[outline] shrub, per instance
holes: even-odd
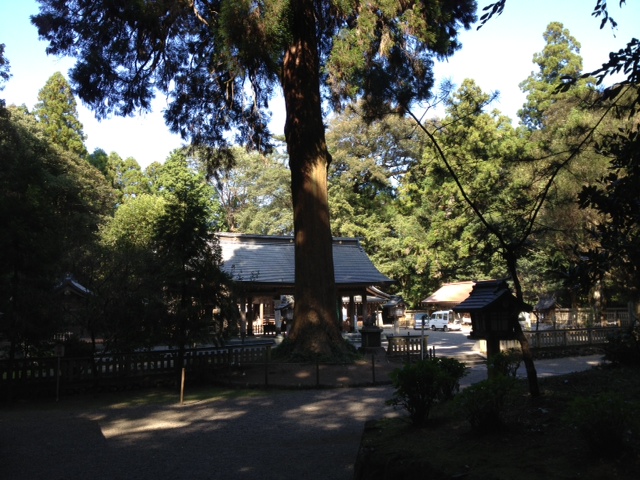
[[[628,365],[640,365],[640,325],[636,325],[617,332],[608,337],[608,341],[604,348],[605,354],[605,359],[615,364]]]
[[[500,430],[504,425],[505,404],[509,394],[515,385],[515,381],[513,377],[499,375],[494,378],[482,381],[470,386],[465,389],[456,397],[456,401],[458,408],[474,430],[480,433],[490,433]]]
[[[631,444],[631,423],[633,408],[615,393],[604,393],[590,397],[577,397],[570,404],[565,419],[568,423],[578,430],[582,437],[586,442],[591,453],[603,457],[615,457],[628,450]]]
[[[517,371],[520,366],[522,359],[521,353],[515,349],[508,349],[510,350],[500,352],[489,359],[488,368],[495,375],[516,378]]]
[[[443,401],[452,397],[459,388],[459,381],[465,373],[466,367],[455,359],[425,359],[412,364],[407,364],[400,368],[393,371],[391,375],[392,383],[395,389],[393,397],[385,403],[406,409],[409,414],[412,423],[416,426],[423,426],[427,421],[433,405],[438,401]]]
[[[441,390],[439,396],[440,400],[450,400],[459,392],[460,386],[460,381],[464,376],[468,374],[468,367],[461,362],[453,358],[441,357],[434,360],[443,374],[441,381]]]

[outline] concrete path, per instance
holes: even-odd
[[[539,360],[535,360],[534,364],[537,372],[538,378],[542,378],[550,376],[566,374],[585,370],[603,363],[603,355],[591,355],[589,356],[570,357]],[[462,386],[466,386],[488,378],[486,365],[476,365],[471,368],[469,375],[466,376],[461,383]],[[517,372],[518,378],[526,378],[526,369],[522,363]]]

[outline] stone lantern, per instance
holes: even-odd
[[[383,310],[383,323],[391,323],[393,326],[395,335],[399,334],[399,318],[404,316],[405,312],[406,306],[402,297],[400,296],[394,295],[382,306]]]

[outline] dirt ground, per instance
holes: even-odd
[[[183,479],[210,479],[223,480],[252,479],[277,480],[294,479],[351,480],[364,424],[367,420],[399,415],[383,403],[393,394],[390,386],[373,387],[321,389],[220,390],[210,398],[187,397],[183,406],[178,401],[151,403],[143,399],[144,392],[119,392],[116,400],[105,403],[86,396],[66,397],[44,403],[0,406],[0,479],[54,480]]]

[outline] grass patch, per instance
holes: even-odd
[[[599,367],[588,371],[562,376],[540,379],[541,397],[531,398],[525,381],[517,381],[505,403],[502,429],[486,434],[480,434],[472,429],[453,401],[435,406],[426,426],[422,429],[412,426],[408,417],[369,422],[363,435],[357,470],[365,472],[358,478],[366,479],[389,478],[426,478],[425,471],[430,479],[463,477],[467,479],[569,479],[636,478],[640,465],[640,437],[638,430],[640,421],[640,369]],[[631,412],[624,434],[625,448],[612,450],[604,443],[593,450],[592,439],[585,438],[583,430],[569,420],[577,398],[601,398],[616,391],[616,399],[625,403],[627,412]]]

